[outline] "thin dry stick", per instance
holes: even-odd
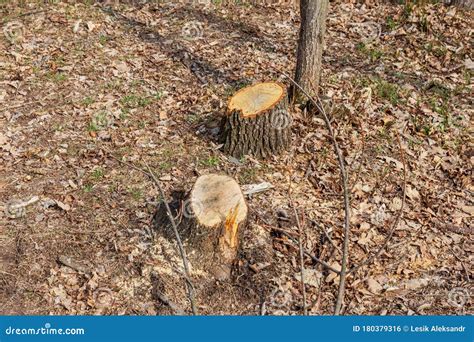
[[[160,183],[146,162],[144,161],[145,165],[149,171],[148,172],[138,167],[133,164],[123,161],[116,157],[107,149],[103,148],[110,156],[112,158],[120,163],[125,165],[138,171],[146,175],[152,179],[157,186],[159,190],[170,220],[177,240],[179,250],[183,262],[184,270],[184,274],[187,286],[188,296],[191,306],[192,313],[195,315],[197,314],[197,310],[195,304],[194,287],[190,278],[189,273],[189,266],[187,257],[178,231],[177,226],[167,201],[162,187]]]
[[[393,220],[392,226],[384,242],[374,254],[373,254],[363,262],[357,266],[353,266],[348,272],[348,274],[352,273],[369,264],[374,260],[379,257],[383,250],[385,250],[391,240],[400,220],[402,216],[405,204],[406,198],[406,164],[405,157],[398,134],[396,135],[400,151],[400,157],[402,161],[403,167],[403,186],[402,201],[401,206],[394,221]]]
[[[350,189],[349,191],[351,194],[360,177],[360,175],[363,163],[362,160],[359,163],[356,173],[356,176]],[[362,134],[362,145],[361,152],[359,158],[362,158],[363,153],[364,155],[365,147],[365,136],[363,132]],[[349,164],[349,170],[351,166]]]
[[[174,231],[178,245],[179,251],[181,255],[183,262],[184,268],[184,272],[186,276],[186,282],[192,311],[195,316],[197,313],[194,298],[194,287],[192,283],[190,278],[189,265],[186,253],[183,246],[172,212],[166,199],[164,191],[159,181],[145,160],[144,162],[145,166],[147,167],[148,171],[152,178],[155,183],[159,189],[161,196],[165,205],[166,210]]]
[[[283,75],[291,81],[315,106],[321,113],[322,115],[331,138],[339,164],[341,183],[342,181],[345,214],[344,227],[344,233],[343,252],[338,293],[336,303],[334,315],[339,315],[340,313],[344,297],[347,268],[349,244],[350,224],[350,208],[349,193],[347,187],[347,177],[344,164],[344,160],[338,144],[328,116],[321,101],[318,96],[317,101],[310,95],[293,79],[282,71],[277,70]]]
[[[303,237],[303,229],[299,219],[299,217],[295,206],[293,206],[294,212],[295,215],[298,228],[299,239],[299,255],[300,259],[301,279],[302,290],[303,304],[303,314],[307,316],[306,297],[305,281],[304,276],[304,258],[303,241],[302,243]]]
[[[5,112],[5,111],[14,109],[29,105],[35,104],[44,101],[50,97],[55,95],[54,93],[52,93],[47,95],[41,99],[33,101],[20,103],[18,104],[7,106],[0,109],[0,112]],[[65,100],[70,98],[73,94],[70,94],[63,97],[62,101],[52,106],[53,108],[56,107],[66,104]],[[56,96],[58,96],[58,94],[56,94]]]
[[[300,265],[301,277],[300,279],[302,288],[303,314],[303,315],[307,316],[306,297],[306,291],[304,273],[304,260],[303,239],[302,226],[300,222],[298,213],[293,201],[292,194],[292,175],[290,172],[289,179],[289,185],[288,190],[289,200],[291,205],[293,209],[297,224],[299,237],[298,240]]]
[[[342,252],[339,246],[337,246],[330,236],[329,234],[323,226],[319,224],[314,220],[310,220],[313,224],[317,226],[320,230],[322,230],[326,238],[330,243],[333,247],[334,248],[341,253],[343,253]]]
[[[2,24],[3,24],[9,21],[17,19],[23,17],[28,16],[45,12],[49,10],[50,9],[40,9],[42,10],[37,10],[31,11],[14,16],[10,17],[6,17],[2,22]]]
[[[308,251],[304,250],[304,254],[311,258],[314,262],[318,263],[325,267],[331,271],[339,275],[340,273],[340,271],[334,268],[330,265],[320,259],[316,257],[310,253]],[[299,243],[298,239],[294,238],[291,234],[283,230],[277,230],[287,237],[294,243],[299,245]],[[271,229],[276,229],[274,228],[273,228]]]
[[[184,311],[176,304],[169,299],[166,295],[162,293],[157,291],[155,294],[156,296],[162,303],[166,305],[178,315],[184,315]]]

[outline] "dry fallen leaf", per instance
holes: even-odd
[[[318,288],[320,285],[321,279],[323,278],[323,274],[319,271],[314,269],[309,269],[305,268],[304,271],[304,278],[305,284]],[[299,281],[301,280],[301,272],[297,272],[299,273],[294,274],[294,278]]]
[[[74,24],[73,29],[74,34],[75,33],[79,32],[80,28],[80,25],[82,21],[82,19],[77,20]]]
[[[382,287],[375,279],[371,278],[370,278],[366,280],[369,291],[373,293],[373,294],[377,294],[381,292],[383,288]]]

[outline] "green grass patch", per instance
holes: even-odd
[[[391,31],[397,28],[398,24],[398,22],[394,20],[392,16],[388,16],[386,20],[386,24],[387,28]]]
[[[143,192],[140,188],[136,187],[133,187],[129,189],[129,192],[132,198],[137,201],[141,199],[143,196]]]
[[[214,167],[219,165],[219,158],[215,156],[211,156],[206,159],[202,160],[200,160],[200,165],[206,167]]]
[[[47,75],[48,79],[56,83],[61,83],[67,80],[67,76],[65,73],[57,72],[55,73],[50,73]]]
[[[377,79],[379,80],[376,80],[375,89],[375,94],[379,97],[384,99],[388,101],[393,105],[397,105],[400,101],[401,99],[399,86],[391,83],[381,79]]]
[[[95,132],[106,128],[110,126],[111,124],[111,119],[107,112],[102,111],[98,113],[92,118],[87,127],[88,132]]]
[[[99,181],[104,177],[104,173],[103,169],[99,168],[96,168],[92,173],[92,177],[95,181]]]
[[[94,103],[95,101],[93,97],[89,96],[85,97],[82,101],[82,103],[84,106],[88,106]]]
[[[379,60],[383,57],[383,53],[381,50],[377,49],[374,47],[369,46],[362,42],[360,42],[356,45],[356,49],[367,56],[371,62],[375,62]]]

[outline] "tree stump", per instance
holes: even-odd
[[[239,232],[246,221],[248,209],[242,192],[238,184],[233,178],[223,175],[210,174],[199,177],[188,195],[180,199],[175,199],[175,202],[170,204],[174,215],[178,217],[178,230],[189,260],[193,268],[199,269],[209,273],[217,279],[224,280],[230,276],[232,264],[237,254],[239,239]],[[160,205],[155,215],[155,224],[168,240],[175,241],[176,237],[166,212],[165,205]]]
[[[290,128],[292,121],[292,117],[288,110],[288,101],[286,89],[283,85],[273,82],[267,82],[256,84],[242,89],[235,94],[230,100],[227,108],[227,112],[222,121],[221,128],[221,143],[223,143],[223,152],[237,158],[250,154],[258,158],[266,158],[275,155],[288,148],[290,141]]]

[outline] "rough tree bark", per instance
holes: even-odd
[[[468,9],[474,9],[474,0],[445,0],[445,4],[446,3],[450,5],[453,5],[461,7],[464,7]]]
[[[225,153],[237,158],[249,154],[260,159],[275,155],[288,148],[290,141],[290,128],[292,121],[292,117],[288,110],[288,99],[285,87],[278,83],[270,82],[256,84],[242,89],[235,94],[229,102],[226,115],[223,117],[221,131],[221,141]]]
[[[313,96],[317,96],[319,87],[321,70],[321,61],[324,44],[324,37],[326,29],[326,20],[329,4],[329,0],[300,0],[300,6],[301,26],[300,26],[297,56],[297,61],[295,75],[295,80],[306,91]],[[291,97],[293,101],[300,102],[304,99],[304,95],[296,88],[291,86]]]
[[[246,221],[248,209],[242,192],[236,181],[232,178],[224,175],[209,174],[198,177],[190,193],[186,196],[177,196],[170,206],[179,220],[178,230],[189,260],[193,268],[201,270],[220,280],[226,279],[230,276],[232,264],[237,254],[239,242],[239,234]],[[154,223],[157,230],[170,240],[174,240],[174,233],[164,205],[159,205],[155,214]]]

